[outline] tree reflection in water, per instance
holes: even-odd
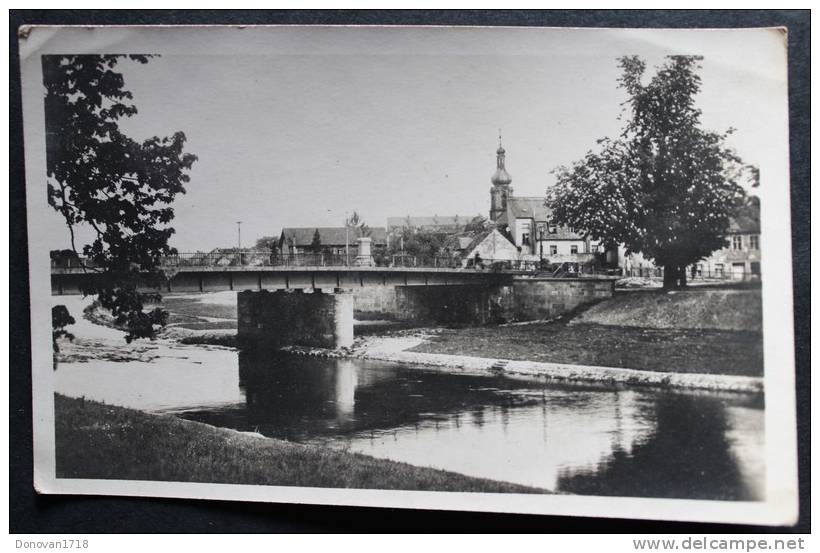
[[[380,457],[576,494],[736,500],[762,499],[763,461],[762,400],[733,396],[663,392],[647,389],[623,389],[574,385],[556,386],[498,377],[457,374],[372,361],[332,359],[277,354],[261,351],[239,352],[239,380],[246,402],[185,411],[181,416],[219,426],[259,432],[267,436],[343,448]]]
[[[589,495],[630,496],[731,500],[763,500],[760,486],[749,486],[742,474],[729,442],[725,400],[721,398],[668,393],[659,396],[654,409],[655,429],[647,439],[633,446],[631,453],[616,446],[611,456],[592,468],[563,468],[559,474],[558,491]],[[758,484],[762,483],[763,475],[759,475]]]

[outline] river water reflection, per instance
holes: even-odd
[[[620,389],[546,385],[494,376],[457,374],[380,362],[263,354],[180,344],[167,341],[124,344],[121,333],[77,318],[75,346],[92,357],[61,363],[55,374],[57,392],[149,411],[173,413],[185,418],[289,440],[337,447],[385,458],[553,490],[581,494],[750,500],[763,498],[763,409],[761,397],[663,392],[637,388]],[[69,308],[82,312],[81,300]]]
[[[477,476],[578,494],[751,500],[763,498],[763,400],[748,397],[662,392],[640,389],[606,389],[577,386],[551,386],[499,377],[456,374],[371,361],[327,359],[239,352],[239,386],[244,392],[245,403],[184,408],[176,413],[185,418],[289,440],[343,448],[370,455]]]

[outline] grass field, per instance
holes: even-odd
[[[59,478],[128,479],[141,480],[319,487],[484,492],[546,493],[541,490],[513,484],[471,477],[450,472],[379,459],[359,454],[248,435],[170,416],[152,415],[133,410],[55,394],[56,452],[56,471]]]

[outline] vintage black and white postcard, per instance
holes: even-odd
[[[20,30],[32,324],[35,488],[47,494],[134,495],[784,525],[797,520],[797,498],[786,59],[784,29],[713,30],[286,26],[216,27],[27,27]]]

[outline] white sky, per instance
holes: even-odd
[[[698,99],[706,129],[738,129],[731,142],[745,162],[760,165],[763,186],[785,186],[788,181],[772,142],[784,139],[768,129],[782,128],[786,94],[784,42],[777,31],[665,31],[635,30],[318,28],[206,29],[98,32],[84,51],[163,54],[145,65],[127,62],[119,66],[140,113],[122,126],[137,139],[183,131],[188,137],[188,150],[198,156],[186,194],[177,199],[174,244],[181,252],[236,245],[236,221],[241,220],[243,247],[263,235],[277,235],[282,226],[341,226],[347,211],[357,210],[371,226],[384,226],[387,216],[487,214],[498,130],[502,129],[508,169],[516,195],[541,195],[553,181],[551,170],[580,158],[600,137],[617,135],[623,92],[616,88],[618,56],[638,53],[649,61],[649,72],[669,54],[702,54],[703,90]],[[68,245],[63,225],[55,213],[53,249]]]

